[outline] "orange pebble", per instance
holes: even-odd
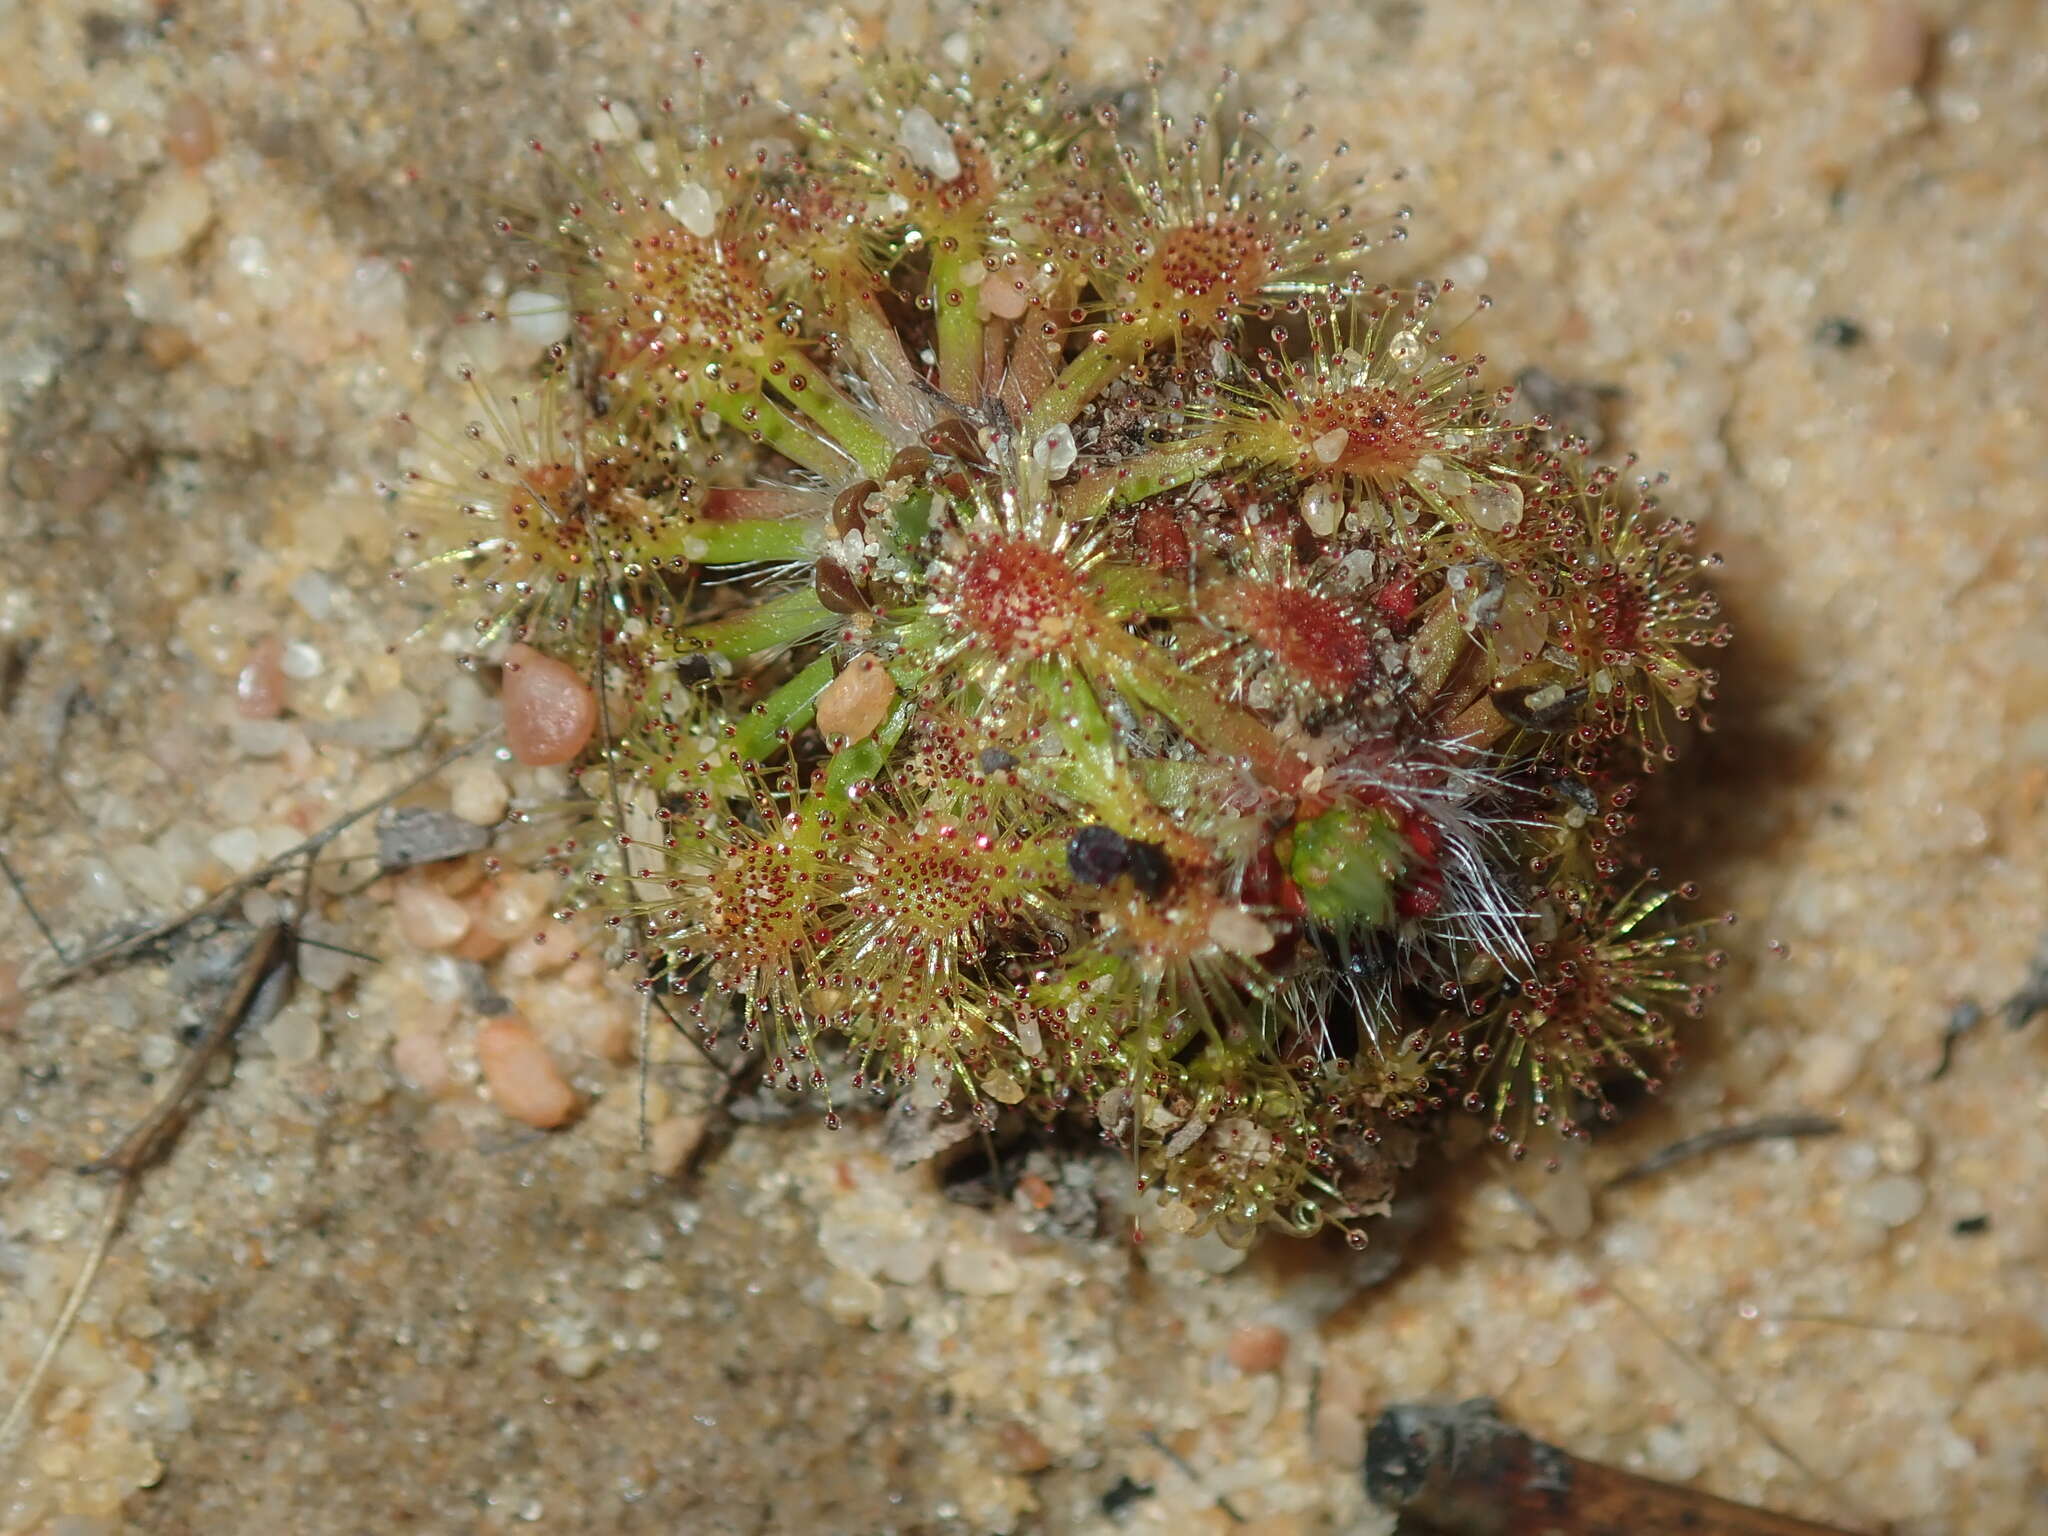
[[[508,944],[517,939],[530,937],[546,912],[551,891],[549,885],[537,876],[525,872],[500,875],[485,891],[477,907],[476,915],[479,926],[493,937]]]
[[[482,963],[496,959],[506,949],[506,941],[496,936],[473,921],[467,934],[451,951],[455,958]]]
[[[202,98],[187,93],[171,101],[165,117],[165,147],[171,158],[187,171],[196,170],[212,158],[219,148],[219,134],[212,114]]]
[[[559,765],[575,758],[591,737],[597,719],[597,701],[584,679],[569,665],[522,644],[514,644],[505,656],[502,702],[507,743],[516,760],[528,766]]]
[[[401,932],[409,943],[424,950],[446,950],[461,942],[470,929],[470,913],[461,903],[424,879],[407,879],[396,885],[395,906]]]
[[[483,1076],[495,1102],[508,1115],[538,1129],[553,1129],[569,1121],[577,1107],[577,1096],[539,1038],[518,1018],[502,1017],[487,1022],[477,1033],[476,1050]]]
[[[283,712],[287,682],[281,668],[282,646],[275,635],[261,638],[252,646],[236,680],[236,710],[242,718],[254,720],[273,719]]]
[[[1231,1364],[1249,1375],[1277,1370],[1286,1360],[1290,1342],[1285,1330],[1270,1324],[1252,1324],[1239,1328],[1228,1342],[1225,1353]]]
[[[1054,1456],[1043,1440],[1027,1426],[1013,1421],[998,1426],[995,1435],[1000,1458],[1012,1472],[1027,1475],[1042,1471],[1052,1465]]]

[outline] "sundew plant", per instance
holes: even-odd
[[[1632,843],[1632,799],[1715,689],[1700,655],[1725,639],[1686,524],[1663,512],[1644,480],[1511,413],[1463,338],[1484,306],[1435,283],[1389,286],[1400,214],[1331,147],[1242,109],[1228,81],[1195,113],[1170,113],[1153,87],[1102,100],[979,65],[955,74],[898,59],[804,111],[736,101],[691,123],[670,107],[585,150],[536,149],[558,201],[503,228],[525,254],[527,320],[558,303],[559,339],[516,389],[479,395],[466,436],[421,442],[400,490],[409,579],[451,584],[484,659],[502,666],[508,745],[523,762],[571,764],[577,797],[548,858],[615,927],[618,952],[684,1030],[753,1047],[768,1079],[858,1110],[908,1086],[986,1121],[1007,1107],[1099,1126],[1180,1230],[1347,1229],[1382,1205],[1426,1130],[1462,1107],[1519,1155],[1540,1134],[1582,1135],[1615,1077],[1655,1080],[1716,956]]]

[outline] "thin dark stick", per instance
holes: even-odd
[[[23,990],[29,995],[39,995],[61,987],[95,969],[166,940],[196,920],[227,905],[231,900],[271,879],[297,861],[309,858],[354,824],[387,807],[499,733],[495,727],[458,746],[381,797],[339,817],[292,848],[233,881],[202,902],[180,914],[85,955],[56,974]]]
[[[744,1054],[729,1069],[719,1062],[707,1044],[697,1038],[670,1008],[651,978],[646,983],[646,995],[675,1032],[688,1038],[720,1077],[723,1085],[721,1096],[715,1107],[724,1108],[753,1068],[751,1058]]]
[[[648,1121],[648,1094],[651,999],[647,991],[642,991],[637,1046],[639,1058],[638,1105],[638,1147],[643,1156],[649,1152],[651,1146]]]
[[[76,1277],[48,1337],[0,1425],[0,1452],[6,1451],[23,1425],[62,1345],[69,1334],[138,1193],[142,1176],[172,1144],[206,1070],[242,1023],[276,1012],[291,979],[291,938],[286,925],[273,922],[258,933],[229,992],[216,1011],[204,1035],[193,1045],[174,1081],[145,1118],[109,1153],[82,1168],[81,1172],[114,1174],[117,1180],[100,1217],[84,1266]]]
[[[246,1016],[253,1012],[259,991],[276,976],[288,982],[290,941],[285,924],[273,921],[258,934],[230,992],[206,1030],[190,1050],[176,1077],[153,1109],[113,1151],[86,1165],[81,1172],[110,1172],[129,1179],[153,1162],[184,1114],[190,1096],[217,1053]]]
[[[0,1467],[26,1419],[61,1346],[74,1325],[137,1193],[138,1179],[124,1175],[115,1186],[101,1214],[84,1266],[76,1277],[48,1337],[0,1425]]]
[[[27,911],[33,923],[61,964],[68,963],[63,947],[45,921],[29,895],[24,884],[3,851],[0,851],[0,869]]]
[[[989,1124],[977,1121],[977,1129],[988,1164],[989,1187],[994,1198],[999,1201],[1005,1191],[1003,1179],[1003,1165]]]
[[[1984,1015],[1983,1007],[1973,999],[1964,999],[1953,1008],[1943,1030],[1938,1063],[1928,1077],[1929,1082],[1939,1081],[1950,1071],[1956,1046],[1959,1040],[1982,1022]]]
[[[1235,1525],[1246,1525],[1248,1520],[1224,1497],[1209,1490],[1193,1467],[1167,1444],[1155,1431],[1148,1429],[1141,1433],[1141,1438],[1185,1475],[1198,1489],[1210,1498],[1214,1506],[1223,1512]]]
[[[1821,1116],[1795,1114],[1769,1117],[1707,1131],[1671,1144],[1609,1179],[1602,1189],[1612,1189],[1655,1175],[1690,1159],[1730,1147],[1768,1139],[1815,1137],[1838,1134],[1842,1128],[1838,1122]]]
[[[1895,1332],[1933,1336],[1965,1338],[1970,1337],[1970,1329],[1963,1327],[1890,1321],[1816,1312],[1790,1311],[1769,1313],[1759,1312],[1754,1315],[1758,1320],[1776,1323],[1788,1322],[1846,1327],[1876,1332]]]
[[[371,965],[382,964],[380,956],[342,945],[315,939],[299,934],[295,941],[303,947],[316,949],[349,957]]]
[[[1824,1476],[1788,1445],[1760,1414],[1732,1392],[1709,1362],[1666,1330],[1651,1311],[1613,1278],[1592,1254],[1584,1254],[1603,1286],[1661,1344],[1692,1371],[1739,1421],[1812,1484],[1833,1496],[1844,1506],[1854,1509],[1855,1505],[1836,1480]],[[1584,1249],[1564,1235],[1554,1222],[1538,1207],[1512,1188],[1507,1191],[1514,1204],[1564,1247]],[[1744,1536],[1739,1526],[1724,1536]],[[1767,1536],[1768,1526],[1755,1536]],[[1567,1527],[1562,1536],[1572,1536]]]
[[[598,713],[598,728],[608,766],[606,781],[615,824],[614,844],[623,885],[621,900],[633,901],[636,889],[623,794],[620,789],[615,740],[611,728],[607,683],[607,660],[605,616],[601,608],[596,617],[596,641],[591,682]],[[597,570],[608,583],[612,578],[609,556],[592,525],[586,545]],[[647,913],[631,914],[632,930],[644,953],[652,947],[652,929]],[[708,1046],[688,1031],[680,1031],[714,1068],[719,1065]],[[645,1145],[645,1042],[643,1029],[642,1138]],[[676,1021],[664,1006],[662,1011],[672,1024]]]
[[[2022,1028],[2043,1012],[2048,1012],[2048,942],[2044,942],[2030,963],[2021,985],[2001,1006],[2008,1029],[2015,1030]]]

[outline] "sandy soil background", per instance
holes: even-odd
[[[1652,799],[1669,862],[1743,914],[1723,999],[1673,1091],[1554,1180],[1469,1157],[1441,1182],[1403,1269],[1326,1247],[1127,1243],[1116,1166],[1075,1151],[1033,1163],[1057,1198],[976,1205],[891,1162],[885,1126],[707,1122],[693,1066],[658,1038],[647,1078],[662,1177],[639,1146],[635,1009],[593,962],[503,960],[481,975],[407,946],[383,885],[331,868],[318,934],[375,959],[315,952],[297,1000],[243,1052],[144,1196],[0,1485],[0,1532],[147,1531],[1211,1532],[1379,1531],[1356,1486],[1361,1424],[1386,1401],[1483,1393],[1579,1453],[1863,1530],[1986,1535],[2047,1527],[2048,1019],[2005,1027],[2048,938],[2048,535],[2040,316],[2048,248],[2048,14],[2028,0],[1911,4],[1124,4],[1025,8],[982,29],[1025,69],[1055,56],[1088,85],[1131,80],[1154,51],[1199,85],[1225,65],[1406,174],[1415,234],[1387,276],[1446,274],[1497,299],[1483,343],[1503,379],[1529,367],[1589,387],[1607,440],[1673,472],[1672,503],[1704,524],[1739,633],[1715,733]],[[837,72],[841,40],[943,53],[964,23],[953,8],[526,4],[18,0],[0,17],[0,840],[56,934],[74,948],[176,907],[412,773],[490,712],[434,634],[399,647],[419,614],[388,581],[393,412],[463,413],[450,367],[493,343],[455,317],[495,303],[513,279],[489,215],[532,194],[525,137],[578,138],[601,91],[641,107],[694,89],[690,51],[797,98]],[[236,955],[232,931],[43,999],[10,995],[48,963],[19,905],[0,900],[0,1381],[19,1380],[79,1261],[105,1192],[72,1172],[144,1111]],[[563,1134],[525,1133],[482,1098],[471,1048],[478,985],[499,989],[543,1027],[593,1107]],[[1792,1110],[1837,1118],[1839,1136],[1735,1150],[1595,1198],[1604,1177],[1675,1137]],[[276,643],[290,695],[281,721],[237,723],[233,684],[251,648]],[[522,939],[545,897],[506,881],[493,910]],[[545,799],[543,777],[491,770],[462,792]],[[1944,1028],[1984,1010],[1937,1081]],[[1547,1233],[1513,1203],[1522,1187],[1552,1216]]]

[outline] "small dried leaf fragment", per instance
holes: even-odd
[[[896,696],[896,686],[887,669],[870,654],[856,657],[820,694],[816,710],[816,726],[830,740],[854,743],[869,737],[883,723]]]

